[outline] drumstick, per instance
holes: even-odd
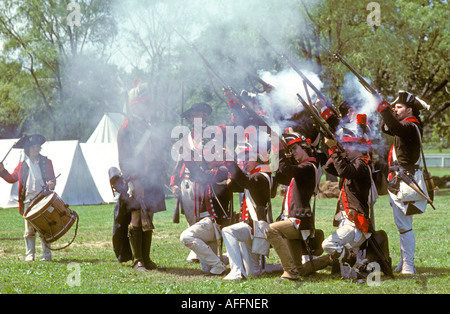
[[[11,147],[1,162],[2,163],[3,163],[9,154],[16,144],[17,142],[12,145],[14,146],[11,146]]]

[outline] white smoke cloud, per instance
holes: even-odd
[[[343,98],[352,104],[359,114],[366,114],[370,129],[370,136],[373,142],[374,149],[378,150],[382,152],[386,149],[385,144],[385,140],[382,134],[380,126],[381,121],[381,117],[377,110],[379,99],[368,91],[365,88],[358,80],[354,74],[350,72],[347,72],[344,78],[344,83],[342,86],[341,91]],[[352,129],[356,127],[354,123],[350,125],[340,125]],[[363,78],[370,84],[372,83],[369,78]]]
[[[263,111],[267,112],[272,124],[284,129],[291,123],[285,121],[294,115],[304,110],[297,97],[297,93],[301,95],[306,101],[308,99],[302,79],[298,73],[292,68],[288,68],[276,73],[274,73],[267,71],[260,71],[259,76],[260,74],[261,79],[274,87],[274,89],[269,96],[262,95],[258,98]],[[323,86],[323,83],[317,74],[309,70],[306,70],[302,67],[301,71],[316,88],[320,90]],[[308,92],[313,102],[315,99],[315,94],[309,86]]]

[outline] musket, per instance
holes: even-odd
[[[216,78],[221,84],[224,89],[231,91],[233,95],[239,102],[239,103],[245,107],[245,111],[251,116],[258,125],[267,126],[268,130],[273,131],[271,127],[267,123],[265,120],[252,109],[245,105],[245,102],[239,94],[216,73],[210,63],[206,59],[195,45],[189,41],[181,34],[174,28],[173,28],[176,33],[189,45],[193,48],[193,49],[198,55],[203,62],[206,67]]]
[[[367,91],[368,91],[372,94],[378,94],[378,93],[361,75],[337,52],[333,54],[326,48],[321,44],[320,43],[321,46],[328,54],[336,59],[345,65],[357,78],[361,85],[363,85]]]
[[[174,213],[173,218],[173,223],[174,223],[178,224],[180,220],[180,205],[181,201],[179,196],[176,196],[176,201]]]
[[[220,82],[223,87],[228,87],[228,86],[222,78],[216,73],[211,65],[199,50],[196,46],[182,35],[176,28],[172,27],[172,28],[180,37],[184,41],[194,50],[203,62],[206,67]]]
[[[380,262],[381,262],[381,266],[385,274],[393,278],[394,276],[392,270],[391,264],[378,243],[374,238],[373,234],[369,237],[368,241],[369,245],[371,245]]]
[[[297,93],[297,96],[300,102],[303,106],[308,112],[313,120],[317,123],[319,127],[322,131],[323,132],[325,137],[335,140],[337,145],[341,151],[341,153],[345,151],[341,143],[337,140],[335,136],[327,126],[326,124],[313,108],[311,108],[301,95]]]
[[[274,88],[271,84],[268,83],[263,80],[258,76],[253,73],[243,65],[231,57],[228,57],[228,58],[233,64],[262,85],[264,91],[269,91]]]
[[[398,176],[411,188],[417,193],[427,200],[434,210],[436,209],[433,204],[433,201],[424,193],[415,180],[411,178],[406,174],[404,169],[400,166],[391,166],[393,167],[389,167],[389,172],[391,172],[396,171]]]
[[[338,117],[338,112],[334,105],[330,102],[328,101],[327,97],[320,92],[316,87],[302,72],[284,53],[279,53],[271,44],[268,40],[261,35],[260,36],[267,44],[276,54],[281,56],[292,68],[302,79],[304,83],[305,83],[316,93],[317,97],[318,97],[326,101],[326,106],[329,107]],[[306,90],[306,85],[305,88]]]

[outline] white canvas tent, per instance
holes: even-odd
[[[116,202],[116,195],[114,195],[110,186],[108,171],[110,167],[115,167],[119,168],[118,161],[118,156],[117,143],[80,143],[81,149],[88,166],[93,179],[102,198],[105,203]]]
[[[70,205],[86,205],[103,203],[103,200],[93,179],[83,155],[78,141],[51,141],[43,144],[41,154],[52,160],[54,171],[56,176],[60,175],[57,180],[55,191],[62,199],[66,203]],[[18,207],[17,198],[18,188],[17,184],[11,185],[0,178],[0,207]],[[23,160],[23,149],[13,149],[4,162],[5,167],[10,173],[13,172],[19,161]],[[0,156],[4,156],[9,149],[17,140],[0,140]]]
[[[95,184],[77,139],[72,141],[57,141],[47,142],[43,144],[41,154],[48,157],[52,160],[55,174],[57,176],[61,174],[57,181],[55,191],[62,199],[66,203],[70,205],[80,205],[101,204],[103,200]]]
[[[96,128],[93,132],[89,138],[86,143],[117,143],[117,136],[118,132],[122,125],[124,120],[124,115],[117,113],[105,113]]]
[[[84,157],[87,162],[89,169],[97,187],[105,203],[115,202],[118,195],[114,195],[110,186],[108,173],[109,167],[115,167],[119,168],[117,141],[117,134],[123,123],[124,119],[124,115],[117,113],[105,113],[99,123],[86,143],[82,143],[80,144]]]
[[[43,144],[41,154],[52,160],[54,168],[55,176],[59,175],[55,189],[56,193],[69,205],[86,205],[113,202],[117,199],[113,194],[109,182],[108,171],[110,167],[118,167],[117,134],[124,121],[124,115],[117,113],[105,113],[99,123],[86,143],[79,143],[79,141],[50,141]],[[10,184],[0,178],[0,208],[18,207],[18,183]],[[11,174],[19,162],[23,160],[24,154],[22,149],[13,149],[3,163],[5,167]],[[12,146],[19,139],[5,139],[0,141],[0,162]]]

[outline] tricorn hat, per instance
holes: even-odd
[[[182,113],[182,117],[184,118],[188,118],[195,112],[203,112],[209,115],[211,114],[212,110],[211,106],[209,104],[201,102],[202,103],[194,103],[191,107],[191,108]]]
[[[429,110],[431,108],[430,107],[426,102],[422,100],[418,97],[411,93],[401,90],[400,89],[398,97],[396,98],[392,104],[392,105],[399,104],[397,103],[402,104],[408,107],[410,107],[414,110],[421,110],[425,109]]]
[[[19,139],[19,141],[12,147],[15,148],[26,148],[35,145],[41,145],[46,142],[46,138],[43,136],[39,134],[34,134],[32,135],[26,135]]]

